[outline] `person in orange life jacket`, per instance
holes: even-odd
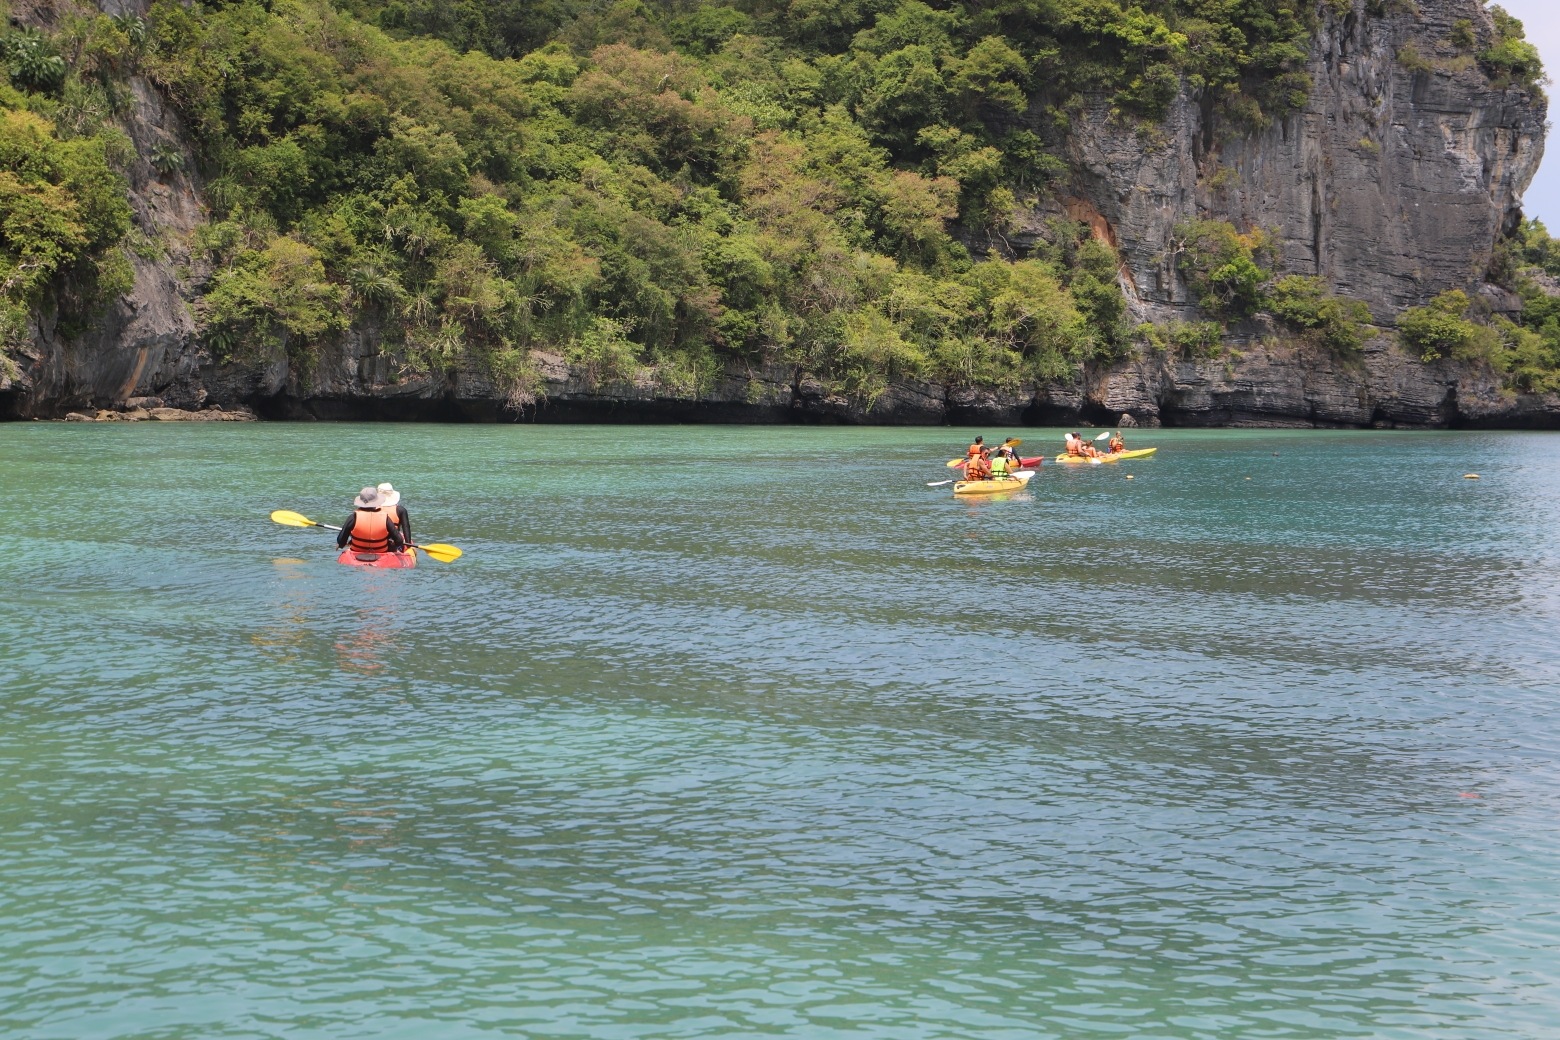
[[[409,516],[406,508],[399,504],[401,496],[388,481],[377,486],[385,501],[383,507],[396,525],[404,541],[409,544],[413,542],[414,538],[410,529]]]
[[[1088,458],[1098,457],[1100,454],[1089,441],[1082,438],[1075,432],[1070,435],[1067,446],[1068,454]]]
[[[1125,450],[1124,440],[1121,435],[1120,431],[1116,431],[1112,438],[1108,441],[1108,453],[1114,454]]]
[[[366,486],[354,500],[354,513],[346,519],[337,538],[338,548],[345,548],[350,543],[353,552],[379,554],[404,551],[405,542],[390,513],[385,511],[385,499],[377,488]]]
[[[971,480],[984,480],[990,475],[992,467],[988,457],[983,453],[970,458],[966,467],[966,479]]]
[[[977,436],[974,441],[967,450],[967,459],[972,459],[986,454],[987,450],[984,446],[982,436]]]

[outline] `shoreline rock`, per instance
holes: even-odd
[[[149,409],[139,406],[122,410],[98,409],[92,416],[78,411],[67,412],[59,421],[76,422],[131,422],[148,421],[171,422],[256,422],[260,418],[247,406],[241,405],[231,410],[226,410],[214,405],[199,411],[167,407],[156,407]]]

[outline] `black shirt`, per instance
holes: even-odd
[[[391,551],[401,551],[405,546],[405,541],[394,519],[390,519],[387,526],[390,547]],[[355,510],[346,520],[338,534],[337,541],[338,548],[344,548],[348,545],[351,532],[354,527],[357,513]]]

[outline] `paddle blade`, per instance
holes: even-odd
[[[1005,442],[1005,446],[1011,447],[1015,447],[1019,446],[1023,443],[1021,439],[1017,438],[1010,438]]]
[[[437,561],[448,563],[460,558],[463,554],[462,550],[452,545],[436,543],[427,545],[416,545],[418,549]]]
[[[1111,436],[1110,431],[1106,431],[1097,436],[1092,439],[1096,441],[1108,439]]]
[[[950,468],[954,468],[963,466],[966,463],[967,459],[958,459],[950,460],[946,465]]]
[[[285,510],[275,510],[270,515],[270,519],[274,522],[287,526],[302,527],[320,526],[315,522],[296,512]]]

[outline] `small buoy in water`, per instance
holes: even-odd
[[[1252,479],[1249,476],[1244,479],[1248,480],[1248,481]]]
[[[1476,480],[1481,478],[1479,475],[1474,473],[1464,474],[1464,479]]]
[[[1460,798],[1473,799],[1478,799],[1482,797],[1479,794],[1463,792],[1458,794]]]
[[[1129,474],[1125,476],[1127,480],[1129,480],[1134,479],[1133,475]]]

